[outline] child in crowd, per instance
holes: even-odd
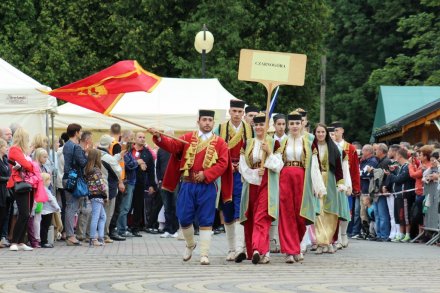
[[[375,239],[376,234],[375,223],[375,216],[374,212],[375,204],[370,196],[363,196],[362,198],[363,204],[366,208],[368,221],[365,223],[363,223],[363,228],[365,236],[365,239]]]
[[[90,227],[90,246],[104,246],[104,231],[106,219],[106,215],[104,207],[104,203],[107,199],[106,188],[103,181],[101,170],[101,152],[95,149],[91,149],[88,154],[88,159],[85,171],[86,179],[89,191],[89,196],[92,206],[92,211]]]
[[[47,173],[42,173],[42,180],[43,178],[46,194],[47,192],[48,200],[43,205],[41,213],[41,219],[40,232],[41,242],[40,244],[42,248],[54,248],[53,244],[49,243],[48,238],[48,231],[51,224],[52,220],[53,213],[60,212],[61,210],[58,204],[56,199],[53,195],[49,188],[51,184],[51,175]]]
[[[34,198],[34,203],[31,216],[28,223],[28,236],[30,244],[33,248],[41,248],[40,244],[41,240],[40,235],[42,215],[41,213],[43,207],[43,203],[37,202]],[[33,154],[33,160],[37,163],[40,168],[40,173],[47,172],[44,166],[48,159],[48,154],[46,150],[42,148],[36,148]],[[50,179],[49,182],[50,184]]]

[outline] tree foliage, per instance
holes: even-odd
[[[346,133],[349,140],[368,141],[371,133],[377,100],[378,85],[430,85],[439,84],[440,57],[439,52],[440,41],[439,26],[439,2],[435,0],[398,0],[380,1],[376,0],[360,1],[333,0],[329,2],[333,8],[332,19],[334,29],[328,34],[327,41],[329,59],[328,82],[329,93],[326,107],[331,111],[330,120],[342,120],[345,124],[347,129]]]
[[[190,78],[201,77],[201,55],[194,50],[194,35],[206,24],[215,37],[214,49],[207,55],[207,77],[216,77],[233,95],[264,108],[266,93],[262,85],[238,81],[237,76],[240,49],[245,48],[308,54],[306,81],[305,87],[281,87],[277,111],[286,112],[297,106],[312,109],[318,109],[319,77],[319,59],[324,50],[324,35],[329,25],[329,9],[324,0],[295,1],[291,0],[257,1],[249,0],[235,1],[231,0],[217,1],[164,0],[160,1],[147,0],[113,1],[83,0],[5,0],[0,3],[0,56],[37,80],[54,88],[70,83],[102,69],[120,60],[135,59],[146,69],[161,76]]]

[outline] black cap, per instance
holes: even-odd
[[[215,111],[211,110],[199,110],[199,118],[203,116],[206,116],[214,118],[215,114]]]
[[[343,126],[342,122],[336,121],[334,122],[333,122],[329,125],[335,128],[343,128]]]
[[[236,99],[232,99],[231,101],[230,99],[230,107],[240,108],[244,109],[245,105],[245,102],[241,100]]]
[[[248,106],[245,108],[245,113],[254,112],[259,112],[258,108],[254,106],[250,106],[252,105]]]
[[[253,118],[253,122],[256,123],[265,123],[266,119],[266,115],[264,113],[260,113],[254,117]]]
[[[334,132],[335,128],[336,127],[330,126],[328,127],[327,128],[328,132],[330,133]]]
[[[295,111],[291,111],[293,112],[289,113],[288,118],[289,121],[299,120],[300,121],[302,120],[302,116],[299,112]]]

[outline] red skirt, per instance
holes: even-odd
[[[281,170],[280,179],[280,191],[279,214],[279,235],[281,250],[282,253],[293,255],[300,254],[300,244],[306,231],[305,220],[300,215],[303,194],[305,170],[300,167],[285,167]]]

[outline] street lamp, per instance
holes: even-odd
[[[206,54],[210,52],[213,48],[214,38],[211,32],[208,31],[206,26],[204,23],[202,30],[196,34],[194,44],[196,51],[202,54],[202,77],[205,78],[205,72]]]

